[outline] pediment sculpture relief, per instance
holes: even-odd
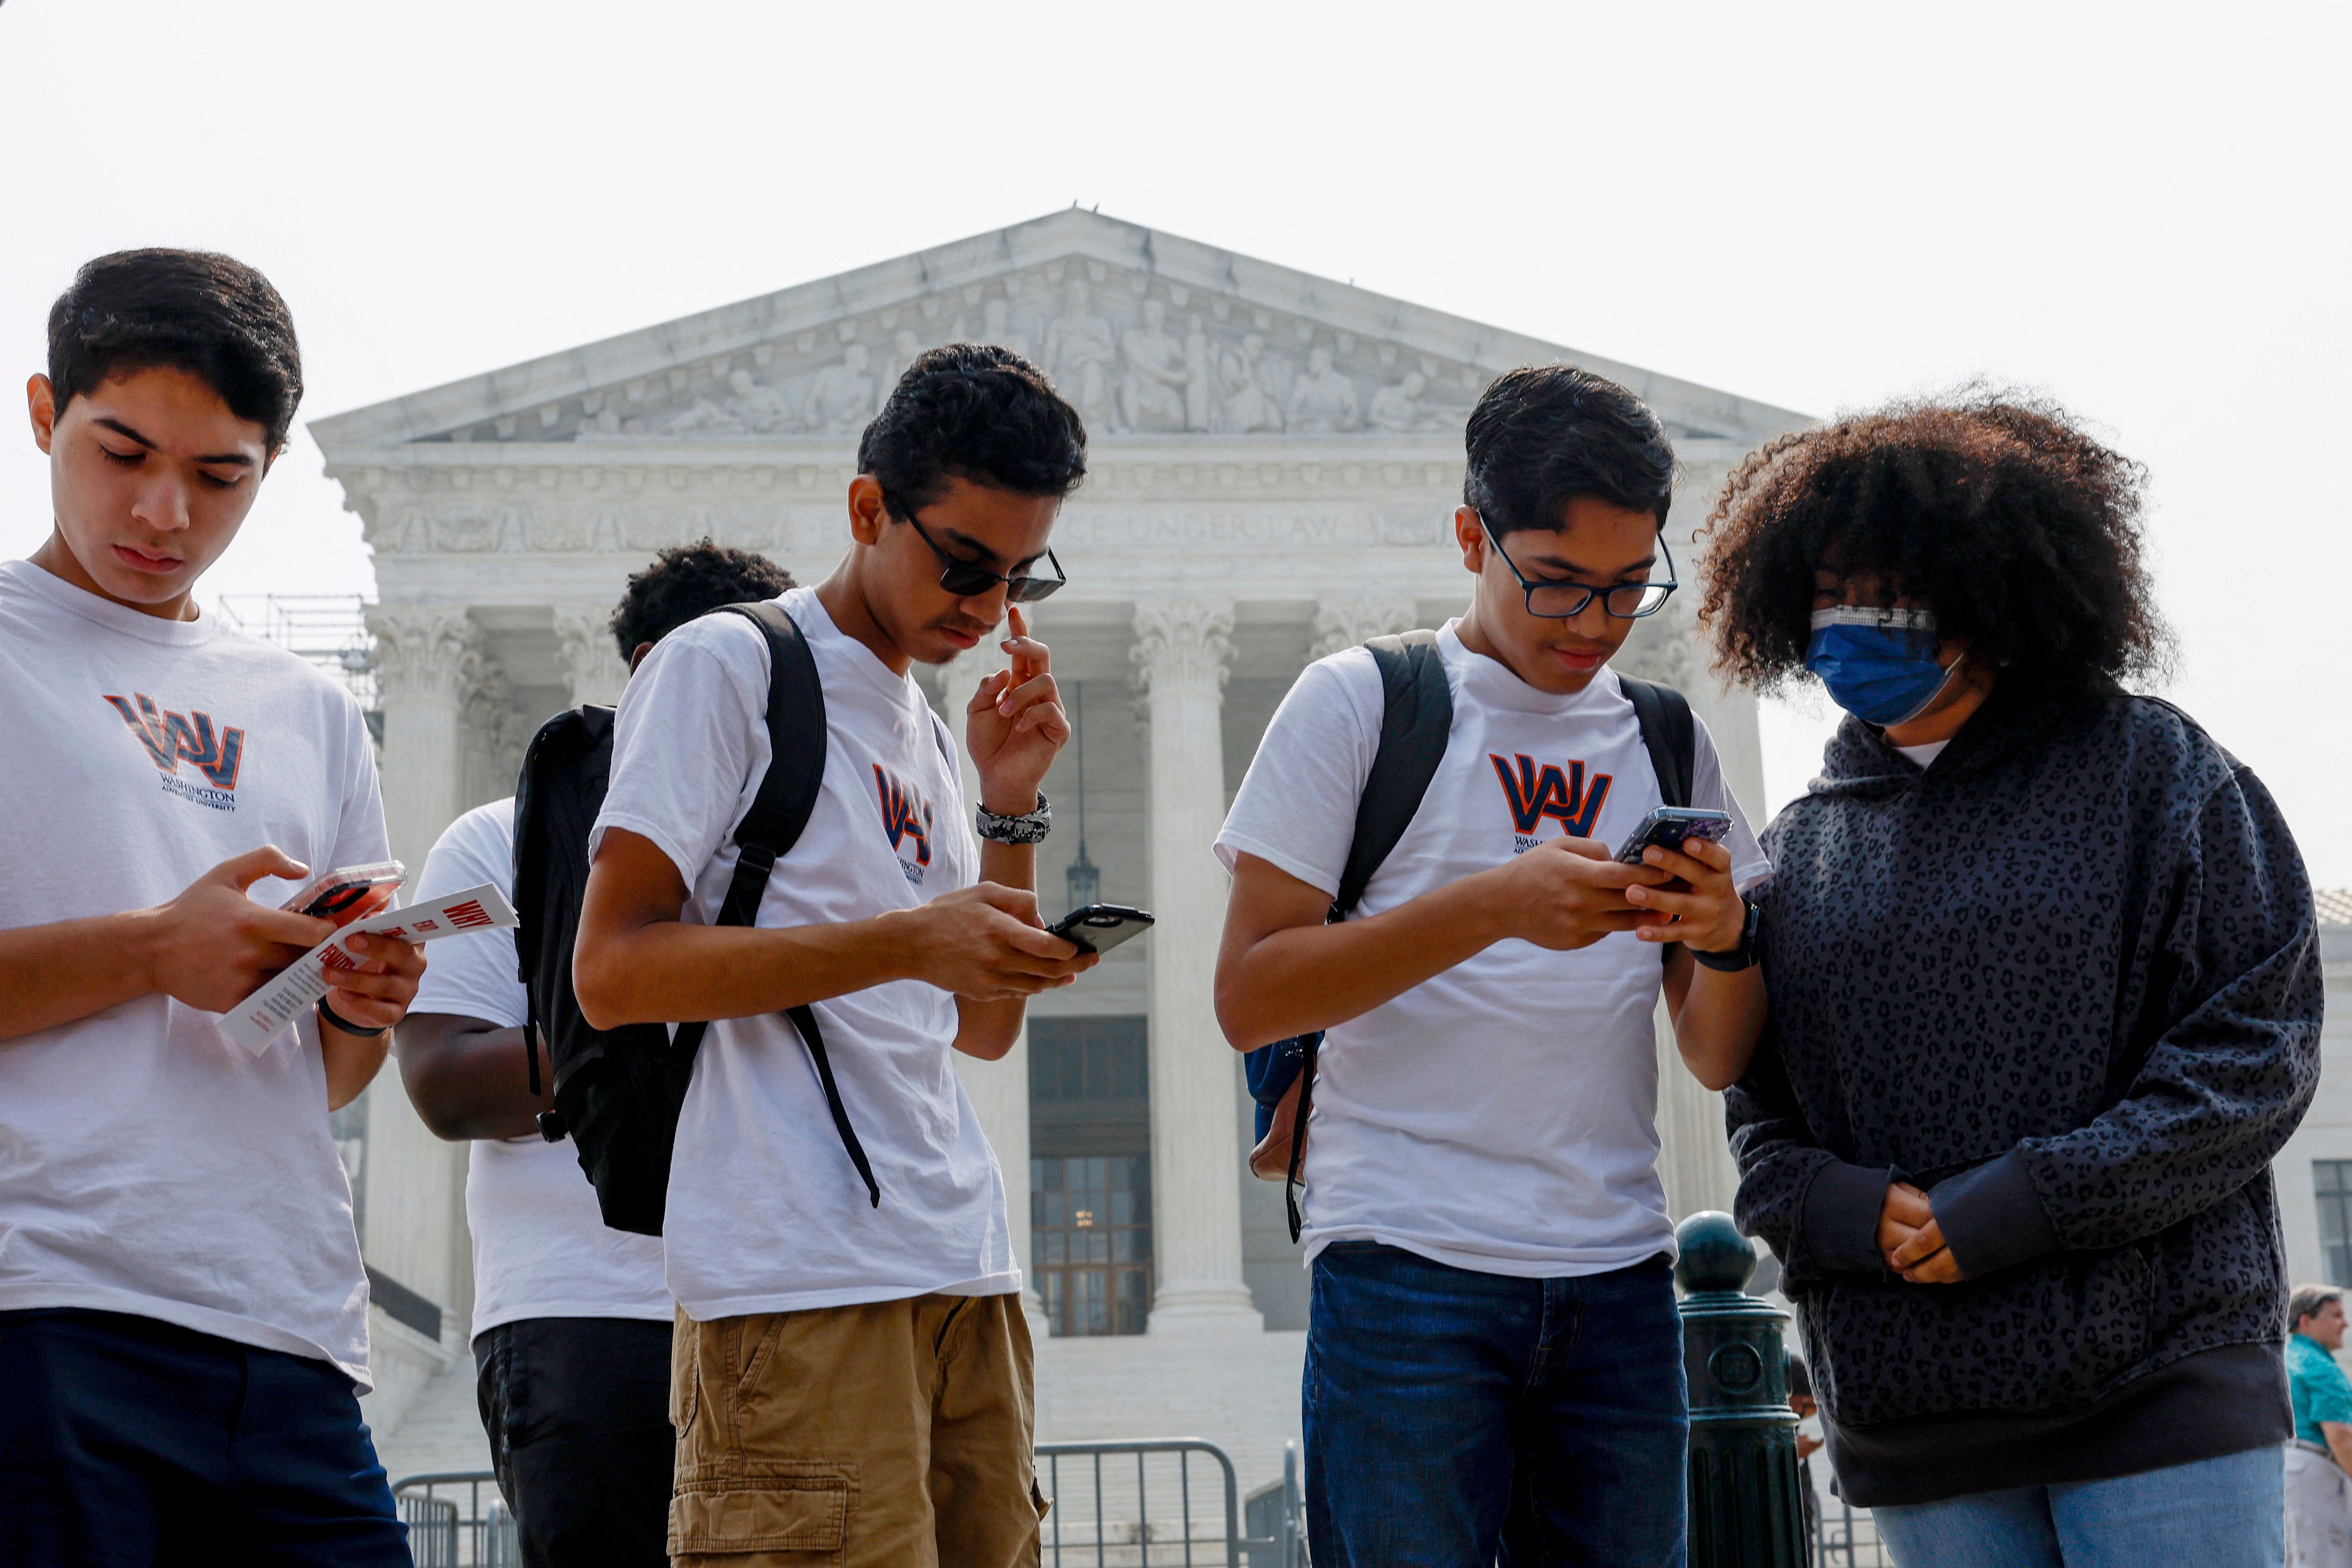
[[[934,343],[972,340],[998,342],[1038,362],[1097,435],[1395,435],[1457,429],[1486,378],[1484,373],[1290,314],[1094,263],[1056,262],[789,336],[449,433],[447,439],[555,441],[835,439],[858,434],[908,363]]]

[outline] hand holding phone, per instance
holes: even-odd
[[[1717,844],[1728,834],[1731,819],[1726,811],[1661,805],[1649,813],[1619,851],[1615,859],[1628,865],[1643,864],[1645,849],[1655,847],[1679,852],[1685,842],[1693,837]]]
[[[338,869],[319,878],[280,907],[286,910],[331,921],[338,929],[387,908],[405,878],[405,867],[396,859]]]
[[[1083,951],[1101,954],[1152,926],[1156,919],[1150,913],[1126,906],[1094,904],[1072,910],[1048,929],[1050,933],[1074,943]]]

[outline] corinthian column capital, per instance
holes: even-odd
[[[1309,659],[1319,659],[1377,637],[1394,634],[1412,628],[1417,617],[1416,605],[1410,598],[1361,597],[1321,601],[1311,622],[1314,638]]]
[[[557,607],[553,621],[558,641],[559,662],[564,673],[572,703],[616,706],[629,671],[614,646],[610,610],[593,607]]]
[[[379,689],[384,697],[436,696],[460,701],[478,680],[482,662],[478,633],[466,607],[444,605],[378,605],[367,608],[366,622],[375,640],[374,663]]]
[[[1190,599],[1138,603],[1132,618],[1136,640],[1129,652],[1138,687],[1148,694],[1178,689],[1221,690],[1227,678],[1233,647],[1230,637],[1234,617],[1230,603]]]

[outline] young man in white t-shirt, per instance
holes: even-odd
[[[919,355],[864,434],[847,499],[852,548],[825,583],[779,600],[805,639],[824,691],[823,791],[795,847],[776,863],[751,927],[714,926],[739,858],[733,836],[768,768],[769,658],[761,631],[742,617],[713,616],[681,628],[657,646],[625,689],[574,958],[575,993],[591,1025],[711,1018],[677,1125],[664,1226],[668,1280],[679,1305],[672,1414],[679,1444],[669,1543],[676,1563],[991,1567],[1035,1561],[1041,1506],[1032,1470],[1031,1357],[1000,1172],[950,1061],[954,1050],[993,1060],[1012,1047],[1029,995],[1068,982],[1093,962],[1038,921],[1032,847],[1050,824],[1038,784],[1069,732],[1043,646],[1015,606],[1059,585],[1046,542],[1063,500],[1083,476],[1085,434],[1077,415],[1026,361],[1001,348],[955,344]],[[963,721],[981,791],[978,845],[967,827],[953,739],[912,679],[913,663],[944,664],[976,647],[1003,619],[1012,668],[983,679]],[[877,1198],[853,1165],[804,1043],[779,1010],[813,1004],[846,1116],[869,1159]]]
[[[553,1105],[551,1072],[533,1095],[524,1038],[529,1007],[512,931],[500,929],[447,947],[425,976],[400,1034],[398,1061],[404,1082],[425,1123],[442,1138],[474,1140],[465,1193],[476,1284],[472,1332],[479,1406],[499,1484],[517,1521],[525,1568],[662,1568],[675,1445],[667,1407],[673,1312],[660,1239],[607,1228],[571,1138],[547,1142],[534,1119]],[[705,542],[667,550],[631,581],[610,622],[620,653],[634,670],[668,632],[722,605],[772,597],[794,586],[789,573],[762,555]],[[490,882],[512,894],[516,801],[512,795],[462,814],[441,837],[425,862],[421,898]]]
[[[0,845],[0,1563],[106,1564],[199,1560],[235,1543],[253,1562],[405,1565],[409,1553],[355,1396],[368,1386],[367,1294],[345,1177],[327,1119],[370,1082],[425,967],[419,950],[387,939],[353,939],[370,960],[257,1055],[231,1041],[218,1016],[331,932],[331,923],[279,910],[308,877],[388,857],[370,738],[352,697],[295,657],[226,629],[194,603],[194,584],[233,540],[284,440],[301,392],[298,347],[285,303],[259,273],[224,256],[149,249],[107,256],[84,266],[49,317],[48,370],[27,386],[32,426],[52,476],[53,532],[29,560],[0,563],[0,731],[8,734],[15,816]]]
[[[1675,462],[1662,426],[1630,392],[1587,372],[1558,366],[1512,372],[1492,385],[1468,420],[1465,500],[1454,521],[1474,604],[1438,637],[1453,709],[1444,755],[1413,819],[1346,921],[1326,925],[1383,723],[1382,681],[1369,649],[1349,649],[1308,667],[1273,719],[1216,845],[1234,878],[1216,985],[1220,1021],[1237,1049],[1323,1029],[1303,1169],[1312,1304],[1304,1394],[1310,1549],[1318,1568],[1496,1560],[1606,1563],[1633,1568],[1682,1562],[1685,1425],[1680,1331],[1667,1264],[1674,1238],[1656,1172],[1654,1005],[1663,985],[1685,1063],[1714,1089],[1738,1077],[1760,1028],[1764,1005],[1745,889],[1769,870],[1700,725],[1689,805],[1731,814],[1727,844],[1650,849],[1637,867],[1612,857],[1662,796],[1633,706],[1606,666],[1639,617],[1664,606],[1674,575],[1663,538]]]

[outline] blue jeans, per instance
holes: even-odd
[[[1308,1542],[1316,1568],[1492,1568],[1501,1552],[1511,1568],[1574,1563],[1622,1568],[1680,1568],[1684,1556],[1687,1421],[1679,1317],[1664,1257],[1625,1269],[1573,1279],[1528,1279],[1460,1269],[1370,1241],[1330,1244],[1314,1259],[1304,1393]]]
[[[2265,1447],[2111,1479],[2028,1487],[1873,1510],[1882,1538],[1901,1568],[2279,1568],[2284,1561],[2284,1468],[2279,1447]]]
[[[349,1378],[323,1361],[249,1346],[138,1316],[76,1310],[0,1311],[0,1568],[149,1568],[159,1563],[227,1563],[300,1568],[409,1568],[410,1550]]]

